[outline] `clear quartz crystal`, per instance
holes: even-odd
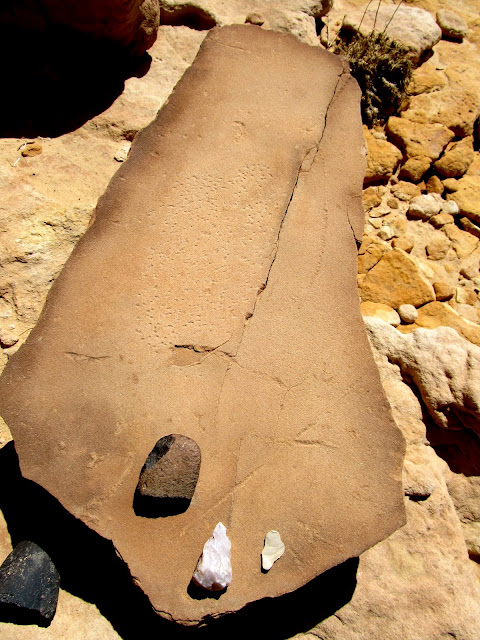
[[[232,582],[231,551],[231,543],[226,533],[226,528],[220,521],[215,528],[212,537],[208,539],[204,546],[203,552],[198,562],[197,567],[193,575],[193,579],[196,584],[208,590],[215,591],[219,591],[225,589]]]

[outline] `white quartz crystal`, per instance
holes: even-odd
[[[208,590],[217,591],[225,589],[232,582],[231,551],[231,543],[226,533],[226,528],[220,521],[215,528],[212,537],[208,539],[204,546],[202,554],[198,562],[197,567],[193,575],[193,579],[196,584]]]
[[[262,557],[262,568],[267,572],[273,565],[283,554],[285,550],[285,546],[281,539],[279,532],[275,530],[271,530],[266,534],[264,547],[261,555]]]

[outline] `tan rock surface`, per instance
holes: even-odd
[[[399,149],[385,139],[376,137],[374,134],[364,127],[364,134],[367,147],[367,167],[365,177],[365,185],[374,182],[385,182],[392,176],[399,164],[402,158],[402,154]]]
[[[435,299],[435,295],[432,286],[419,270],[416,262],[407,254],[398,248],[386,253],[381,259],[368,273],[360,289],[362,301],[382,302],[396,309],[403,304],[411,304],[416,307],[423,305]]]
[[[419,182],[422,178],[426,171],[430,168],[431,164],[431,159],[426,156],[417,157],[409,158],[402,167],[399,176],[401,179],[405,178],[414,182]]]
[[[420,123],[409,120],[405,117],[400,118],[393,116],[387,121],[387,133],[392,142],[404,150],[408,158],[428,158],[431,160],[436,160],[453,137],[453,133],[444,125],[437,123]]]
[[[408,89],[409,94],[416,95],[423,93],[430,93],[435,92],[446,87],[448,83],[448,80],[445,74],[442,70],[438,70],[435,64],[431,61],[427,61],[423,65],[413,70],[411,83]]]
[[[399,474],[404,445],[388,414],[358,314],[351,315],[356,302],[354,234],[360,238],[364,220],[360,196],[363,168],[357,91],[337,59],[285,36],[247,26],[211,32],[196,60],[153,125],[140,135],[97,209],[97,217],[54,286],[40,321],[21,350],[12,357],[2,380],[2,413],[12,428],[23,471],[55,495],[76,516],[113,542],[156,609],[185,622],[238,609],[249,601],[295,589],[328,568],[358,554],[404,522],[399,496]],[[201,446],[202,466],[195,496],[186,513],[159,521],[135,517],[132,507],[133,494],[144,459],[158,438],[173,431],[193,438]],[[186,590],[204,543],[219,520],[225,522],[232,545],[233,583],[218,600],[192,600]],[[288,550],[268,575],[261,574],[258,560],[266,530],[279,529]],[[333,316],[330,300],[337,299]]]
[[[460,336],[451,327],[442,327],[432,330],[419,329],[408,335],[403,335],[386,323],[367,318],[366,322],[370,340],[376,350],[386,356],[390,362],[399,365],[403,373],[409,376],[417,388],[431,416],[438,426],[447,429],[470,429],[480,435],[480,349]]]
[[[388,539],[362,555],[357,574],[357,585],[351,601],[308,633],[297,636],[303,640],[360,640],[374,638],[385,640],[435,640],[450,635],[462,640],[476,640],[480,632],[480,588],[469,560],[461,526],[447,488],[447,479],[450,487],[451,475],[445,464],[426,443],[426,432],[422,417],[422,409],[416,396],[405,382],[399,367],[389,362],[386,356],[372,344],[382,380],[395,420],[403,432],[407,441],[404,481],[404,490],[411,498],[406,498],[407,524]],[[370,335],[375,332],[375,327],[384,323],[374,319],[365,319]],[[470,490],[471,504],[475,493]],[[387,330],[397,331],[387,325]]]
[[[478,225],[480,225],[480,177],[476,176],[464,175],[457,183],[457,190],[447,196],[449,200],[456,202],[461,213]]]
[[[441,176],[446,178],[453,177],[458,177],[464,175],[474,160],[473,137],[469,136],[458,142],[448,145],[443,156],[434,163],[434,168]]]
[[[361,302],[360,309],[363,316],[374,317],[378,318],[391,325],[396,326],[400,324],[400,316],[393,308],[381,303],[367,302]]]
[[[480,326],[464,318],[460,315],[450,306],[438,301],[427,304],[419,309],[419,314],[415,324],[398,328],[403,332],[409,332],[419,327],[430,329],[434,329],[442,326],[454,328],[458,334],[476,345],[480,347]]]
[[[456,86],[451,86],[437,93],[433,102],[431,95],[426,93],[411,97],[409,109],[402,113],[402,118],[425,126],[437,123],[449,129],[457,136],[469,136],[473,134],[474,124],[480,112],[480,98],[471,90],[466,90]]]
[[[2,235],[0,246],[0,333],[11,332],[22,342],[37,320],[50,286],[76,243],[85,230],[96,203],[119,165],[114,159],[120,141],[132,136],[150,122],[186,68],[193,60],[205,34],[182,27],[161,27],[157,41],[150,52],[153,60],[148,77],[127,79],[124,92],[111,107],[94,118],[78,131],[42,141],[43,153],[35,157],[21,157],[22,140],[0,139],[0,152],[4,160],[0,167],[0,182],[2,186],[2,208],[0,212],[0,228]]]
[[[442,226],[442,230],[451,241],[454,249],[459,259],[464,259],[471,255],[474,250],[479,246],[479,239],[465,231],[463,231],[453,224]]]

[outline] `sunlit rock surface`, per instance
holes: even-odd
[[[360,195],[365,166],[359,107],[360,91],[336,57],[284,35],[247,25],[213,30],[156,121],[136,137],[129,154],[98,204],[95,220],[53,286],[39,323],[7,366],[0,388],[1,413],[13,434],[23,474],[49,490],[71,513],[113,543],[158,613],[188,624],[238,609],[252,601],[295,590],[325,571],[381,541],[405,521],[400,478],[405,443],[391,418],[360,318],[356,285],[356,243],[365,224]],[[183,514],[158,518],[137,517],[131,504],[142,466],[156,441],[173,432],[195,439],[202,453],[202,465],[193,501]],[[219,521],[227,526],[232,545],[233,584],[217,599],[191,599],[187,589],[204,544]],[[275,569],[263,575],[258,556],[272,523],[280,530],[287,550]]]

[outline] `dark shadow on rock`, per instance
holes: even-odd
[[[98,535],[64,509],[60,503],[39,485],[22,477],[13,443],[8,443],[0,452],[0,482],[3,489],[0,493],[0,507],[5,517],[13,546],[22,540],[32,540],[48,553],[60,574],[62,588],[86,601],[95,603],[99,610],[111,623],[123,640],[137,640],[150,634],[174,640],[189,637],[195,640],[223,640],[229,637],[261,637],[265,640],[283,640],[310,629],[349,602],[355,590],[358,559],[351,559],[331,569],[294,592],[275,598],[261,600],[248,605],[240,611],[209,622],[201,628],[185,628],[159,617],[154,611],[145,595],[133,582],[127,567],[117,554],[111,542]]]
[[[142,495],[137,488],[134,495],[133,508],[136,515],[143,517],[150,518],[167,517],[177,515],[185,512],[190,505],[191,500],[184,498],[160,498]]]
[[[142,77],[148,70],[152,58],[147,54],[134,58],[124,49],[111,41],[99,41],[64,27],[50,27],[41,32],[23,30],[17,27],[0,27],[0,53],[2,61],[2,99],[0,103],[0,137],[55,137],[77,129],[88,120],[106,110],[123,91],[125,79],[132,76]]]
[[[213,599],[218,600],[227,590],[226,588],[219,590],[215,591],[211,591],[203,588],[194,582],[193,577],[188,586],[187,591],[188,595],[193,599],[199,600],[208,599]]]
[[[45,620],[38,612],[25,609],[21,609],[13,605],[3,604],[0,604],[0,622],[11,623],[18,625],[27,626],[34,625],[46,628],[50,625],[49,621]]]
[[[214,17],[211,13],[194,3],[185,2],[181,4],[168,7],[160,6],[160,25],[185,26],[199,31],[213,29],[216,25],[216,21]]]
[[[433,448],[439,457],[446,461],[452,472],[456,473],[460,473],[466,476],[476,476],[480,475],[480,439],[474,432],[469,429],[456,430],[439,428],[431,418],[425,420],[427,431],[427,438]]]

